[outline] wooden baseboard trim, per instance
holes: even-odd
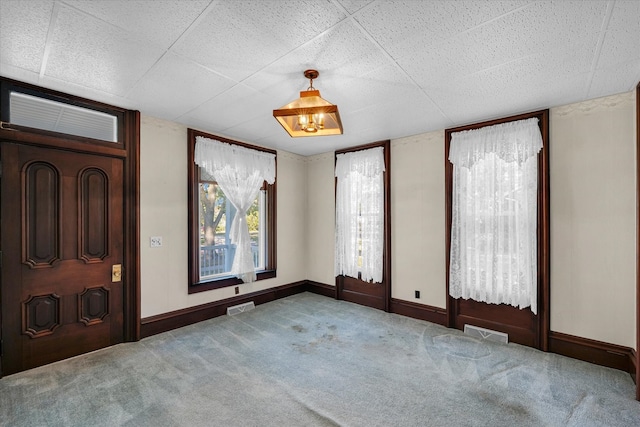
[[[269,302],[295,294],[303,292],[307,290],[307,281],[305,280],[268,289],[196,306],[183,309],[141,319],[141,338],[145,338],[157,334],[206,320],[226,314],[226,309],[228,307],[252,301],[257,305]]]
[[[336,286],[334,286],[318,282],[307,280],[306,283],[306,290],[313,293],[333,298],[336,298]]]
[[[635,357],[633,349],[626,347],[571,335],[552,331],[549,334],[549,351],[555,353],[565,356],[616,369],[631,373],[636,371],[635,363],[631,364]]]
[[[391,301],[391,313],[399,314],[405,316],[427,321],[445,326],[446,326],[447,322],[446,309],[431,306],[392,298]]]

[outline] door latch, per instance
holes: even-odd
[[[122,268],[121,264],[117,264],[112,266],[112,282],[120,282],[122,279]]]

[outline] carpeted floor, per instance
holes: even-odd
[[[124,344],[0,379],[0,424],[4,426],[317,426],[640,426],[640,402],[634,401],[635,386],[627,373],[512,344],[506,345],[486,342],[463,335],[460,331],[304,292],[232,317],[221,317],[132,343]]]

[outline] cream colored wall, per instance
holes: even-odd
[[[395,140],[391,141],[391,193],[392,297],[400,299],[442,308],[446,307],[445,214],[444,161],[444,131],[438,131]],[[415,299],[415,289],[420,291],[420,299]]]
[[[634,348],[636,344],[635,312],[636,230],[635,93],[622,94],[551,109],[550,124],[551,294],[551,330]]]
[[[335,285],[334,266],[335,242],[335,207],[334,152],[306,157],[307,177],[307,207],[306,211],[307,223],[306,243],[308,259],[307,264],[307,279],[324,284]]]
[[[235,296],[233,287],[192,294],[187,294],[188,269],[187,224],[187,127],[146,116],[141,117],[141,162],[140,169],[141,187],[140,202],[141,290],[141,309],[143,318]],[[304,237],[306,226],[305,212],[306,204],[306,167],[304,158],[290,153],[279,151],[277,158],[277,277],[239,286],[241,294],[265,289],[306,279],[306,247]],[[163,247],[151,248],[149,242],[150,236],[163,236]]]
[[[635,214],[635,95],[631,92],[596,100],[551,109],[550,128],[551,242],[551,330],[635,348]],[[187,226],[186,187],[186,127],[143,116],[141,135],[141,234],[142,316],[145,317],[234,296],[232,287],[187,296]],[[391,141],[392,239],[392,297],[442,308],[446,306],[445,282],[444,131],[438,131]],[[306,279],[333,285],[335,210],[334,185],[334,152],[303,158],[286,152],[278,152],[278,278],[239,286],[244,293]],[[149,236],[163,236],[164,247],[149,248]],[[414,290],[421,290],[421,299],[414,299]]]

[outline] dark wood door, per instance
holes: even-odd
[[[3,343],[2,374],[6,375],[123,342],[123,287],[117,268],[123,261],[123,159],[24,145],[2,141],[1,153],[2,169],[1,187],[2,303],[2,337]]]
[[[336,155],[343,153],[368,149],[376,147],[383,147],[384,153],[385,171],[383,175],[384,189],[384,231],[383,274],[382,282],[378,283],[366,282],[358,278],[340,275],[336,277],[336,284],[337,298],[386,311],[390,311],[391,291],[391,255],[390,188],[390,140],[354,147],[347,149],[336,151]]]

